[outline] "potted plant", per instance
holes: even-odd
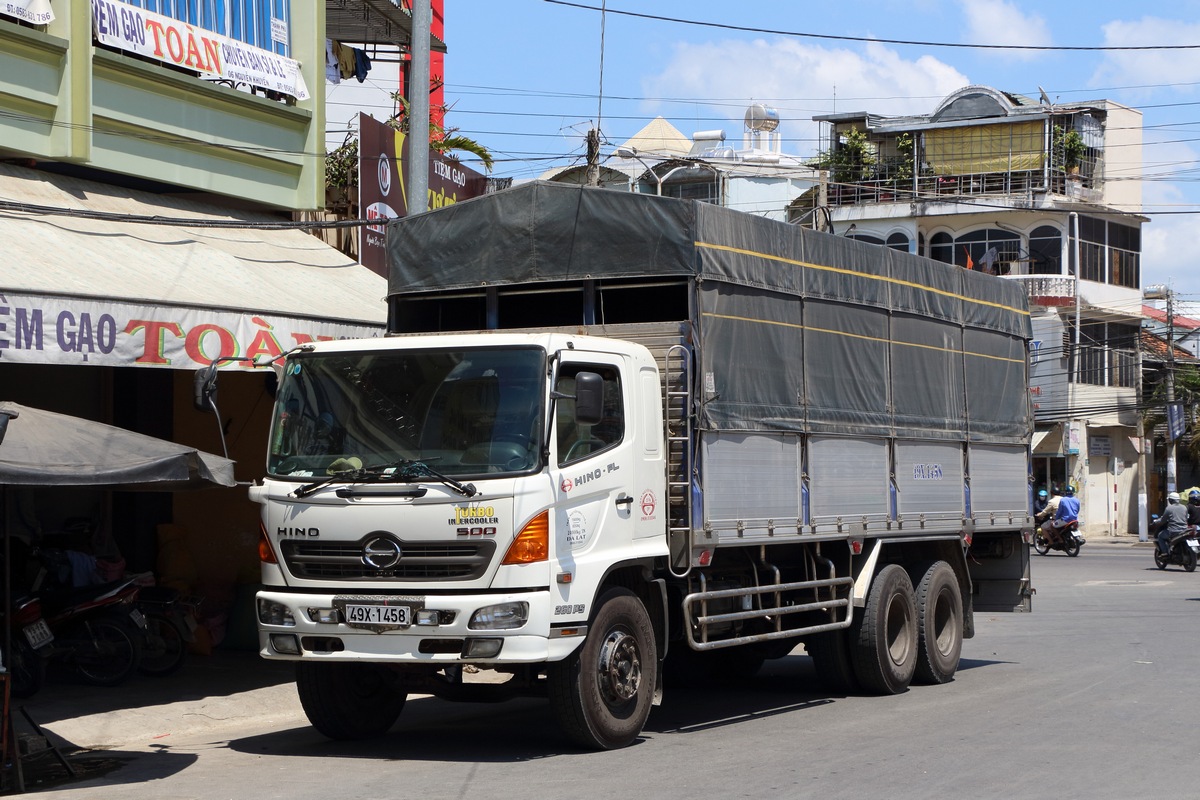
[[[1080,133],[1073,129],[1064,131],[1062,127],[1056,125],[1054,129],[1055,155],[1061,163],[1061,167],[1069,174],[1078,174],[1086,150],[1086,146]]]

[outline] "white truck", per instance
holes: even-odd
[[[389,224],[389,335],[378,339],[311,343],[292,352],[282,364],[265,478],[250,491],[262,508],[262,590],[256,595],[262,657],[296,661],[299,696],[313,726],[335,740],[378,735],[394,725],[410,692],[465,699],[538,693],[548,697],[565,734],[585,748],[618,748],[635,740],[662,693],[664,669],[748,671],[803,644],[820,677],[839,690],[891,693],[953,679],[975,610],[1030,610],[1030,408],[1027,392],[1029,317],[1021,288],[1003,279],[701,203],[587,187],[532,183]]]

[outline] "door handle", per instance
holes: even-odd
[[[634,500],[633,496],[622,496],[615,500],[615,505],[619,506],[624,505],[631,507]]]

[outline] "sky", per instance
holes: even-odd
[[[1112,100],[1142,111],[1144,128],[1143,167],[1143,285],[1168,284],[1182,304],[1200,300],[1200,284],[1188,255],[1196,250],[1194,232],[1200,219],[1200,0],[1150,3],[1005,0],[880,0],[876,2],[805,3],[794,0],[445,0],[447,127],[486,145],[496,160],[492,176],[529,180],[552,168],[584,163],[586,131],[599,127],[602,158],[660,114],[686,135],[721,128],[732,145],[740,146],[747,105],[760,101],[778,110],[784,151],[805,157],[817,154],[820,130],[812,115],[863,110],[880,114],[929,114],[953,90],[976,83],[1037,98],[1043,88],[1052,101]],[[331,147],[343,141],[349,120],[361,111],[383,119],[391,113],[387,92],[396,90],[395,65],[377,64],[363,85],[351,81],[327,88],[327,140]],[[1133,46],[1177,49],[1099,50],[1094,48]],[[982,48],[977,45],[1018,45],[1029,49]]]

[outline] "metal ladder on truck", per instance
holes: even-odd
[[[680,578],[687,576],[691,570],[693,536],[692,501],[692,483],[694,475],[692,408],[692,357],[687,345],[677,344],[667,350],[663,372],[664,390],[664,420],[667,450],[667,485],[669,568],[673,575]]]

